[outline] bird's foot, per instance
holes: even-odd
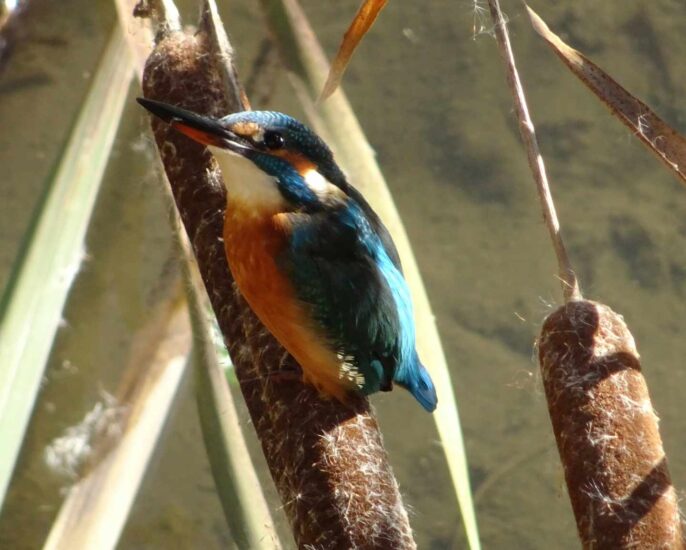
[[[386,381],[382,381],[380,386],[379,389],[381,392],[389,392],[393,390],[393,382],[392,380],[388,380]]]

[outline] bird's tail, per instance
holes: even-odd
[[[415,355],[414,363],[410,369],[400,369],[397,373],[394,381],[408,390],[422,406],[427,412],[432,412],[436,409],[437,403],[437,399],[436,390],[428,371],[419,360],[419,358]]]
[[[436,409],[438,400],[435,387],[431,378],[426,368],[420,363],[418,363],[417,375],[414,383],[409,389],[412,394],[425,410],[432,412]]]

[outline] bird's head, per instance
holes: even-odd
[[[230,198],[242,202],[246,208],[282,211],[322,208],[334,201],[344,200],[347,185],[345,178],[335,162],[331,150],[315,133],[302,123],[283,113],[268,111],[247,111],[235,113],[219,119],[204,116],[161,102],[141,98],[137,101],[153,114],[170,124],[177,130],[209,148],[220,165]]]

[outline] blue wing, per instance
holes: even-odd
[[[348,365],[364,376],[364,382],[360,390],[367,394],[392,388],[392,381],[407,388],[428,411],[436,408],[436,393],[428,373],[419,360],[415,348],[415,332],[410,294],[402,274],[397,251],[387,230],[361,196],[353,188],[348,189],[349,200],[335,207],[310,213],[288,214],[291,227],[290,244],[279,260],[281,267],[292,282],[299,300],[309,305],[315,319],[323,329],[332,346]]]

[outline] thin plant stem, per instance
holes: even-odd
[[[549,185],[544,162],[539,147],[533,122],[530,116],[523,87],[516,66],[505,19],[500,8],[499,0],[489,0],[489,6],[494,26],[496,41],[500,52],[506,66],[507,80],[513,98],[521,136],[524,143],[530,168],[533,175],[541,206],[544,221],[549,233],[558,263],[559,276],[565,302],[581,300],[582,296],[578,281],[565,247],[560,230],[560,226]]]

